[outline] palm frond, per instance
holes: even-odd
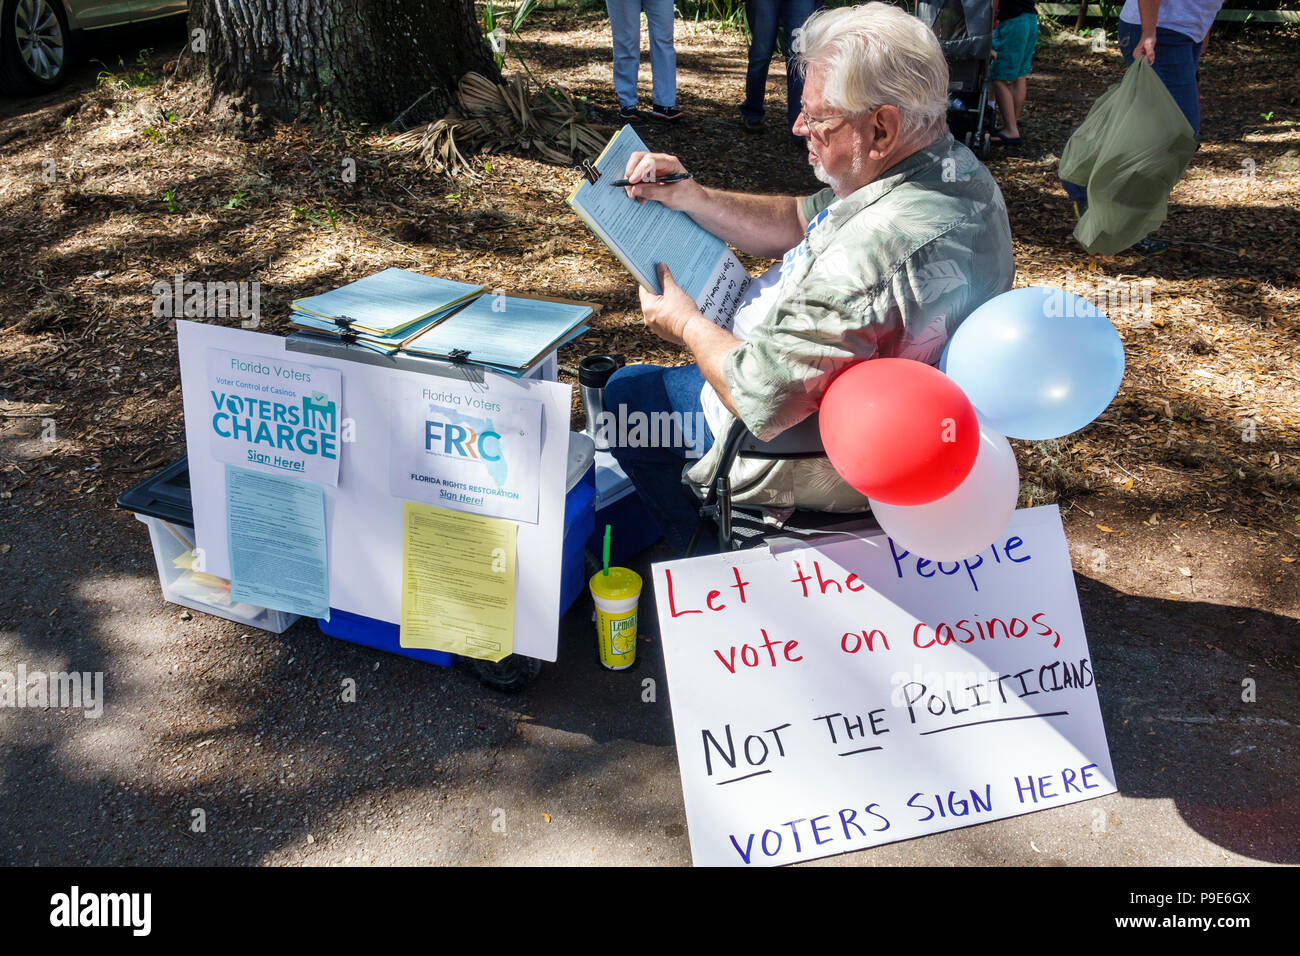
[[[471,71],[459,81],[455,106],[441,119],[390,138],[389,146],[417,151],[426,167],[453,176],[475,173],[466,155],[507,151],[533,153],[550,162],[571,165],[581,158],[593,158],[604,146],[609,134],[605,129],[585,123],[580,106],[567,91],[550,86],[537,93],[531,92],[524,77],[515,74],[499,84]]]

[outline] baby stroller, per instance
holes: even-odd
[[[939,40],[950,70],[948,126],[955,138],[984,157],[989,153],[991,131],[995,128],[994,106],[989,96],[989,65],[992,58],[992,40],[996,11],[996,0],[915,0],[915,15],[933,31]]]

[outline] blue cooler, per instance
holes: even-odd
[[[451,667],[454,661],[454,655],[440,651],[409,648],[402,648],[399,643],[399,625],[331,608],[329,620],[318,619],[320,630],[327,635],[388,652],[398,654],[444,667]]]
[[[560,594],[561,615],[568,610],[586,588],[587,579],[584,549],[595,528],[594,505],[596,497],[595,470],[593,462],[594,442],[583,432],[574,432],[570,434],[569,461],[566,489]]]
[[[611,525],[611,564],[623,566],[659,539],[662,535],[656,521],[645,507],[632,483],[609,451],[596,451],[594,464],[595,498],[594,529],[588,545],[594,554],[599,555],[603,548],[604,525]]]
[[[564,613],[585,590],[586,581],[584,548],[595,527],[594,504],[596,494],[593,441],[582,432],[570,433],[564,520],[560,593],[560,613]],[[398,625],[331,608],[330,620],[318,619],[320,630],[330,636],[445,667],[451,666],[456,657],[446,652],[400,647]]]

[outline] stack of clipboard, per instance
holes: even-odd
[[[384,353],[401,352],[459,363],[478,365],[512,376],[522,376],[554,350],[589,330],[584,323],[597,309],[588,303],[522,295],[508,296],[501,291],[485,292],[483,287],[390,268],[330,292],[294,301],[291,323],[298,328]]]
[[[335,337],[385,354],[399,351],[404,343],[440,321],[456,309],[483,292],[483,286],[426,276],[395,268],[390,268],[329,292],[294,301],[291,322],[298,328]]]
[[[498,292],[481,295],[443,320],[426,329],[403,346],[404,352],[484,366],[509,375],[523,375],[552,351],[576,338],[589,329],[583,322],[595,311],[585,303],[521,296],[507,296]]]

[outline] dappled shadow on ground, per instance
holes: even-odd
[[[563,367],[599,350],[675,365],[686,359],[641,328],[634,284],[562,203],[576,176],[567,169],[513,156],[478,157],[477,176],[447,182],[362,131],[318,135],[290,126],[257,143],[214,134],[199,90],[159,78],[163,54],[148,58],[149,85],[121,88],[83,70],[67,90],[28,102],[0,101],[0,304],[8,333],[0,342],[0,412],[0,447],[0,545],[5,664],[24,660],[106,672],[111,705],[101,723],[57,711],[0,714],[0,860],[7,862],[230,862],[341,859],[358,834],[429,818],[428,858],[453,861],[504,799],[572,801],[597,780],[587,823],[632,841],[653,825],[681,847],[680,800],[662,660],[651,613],[635,671],[612,676],[596,664],[585,598],[565,619],[559,660],[519,699],[488,692],[466,675],[349,646],[301,622],[278,638],[198,616],[186,623],[145,588],[154,574],[143,526],[111,509],[117,493],[180,452],[184,436],[170,319],[153,315],[152,283],[173,278],[259,281],[264,332],[285,334],[289,302],[392,265],[521,291],[591,299],[607,307],[589,336],[560,354]],[[1090,431],[1053,443],[1016,443],[1027,494],[1062,503],[1079,568],[1100,560],[1108,570],[1079,581],[1121,793],[1175,803],[1193,830],[1250,859],[1297,863],[1294,784],[1295,614],[1294,509],[1300,426],[1294,417],[1295,311],[1294,185],[1283,176],[1295,115],[1255,122],[1247,102],[1286,102],[1285,75],[1258,67],[1281,55],[1281,42],[1251,41],[1239,53],[1241,83],[1222,73],[1206,91],[1208,142],[1176,195],[1166,230],[1175,247],[1159,260],[1085,257],[1073,244],[1051,157],[1116,71],[1070,46],[1044,45],[1031,86],[1028,148],[989,160],[1009,202],[1021,284],[1152,280],[1151,316],[1117,316],[1130,366],[1118,400]],[[819,187],[779,127],[745,139],[735,129],[744,46],[726,34],[681,43],[682,96],[692,115],[682,125],[635,124],[655,147],[680,154],[703,183],[728,188],[803,195]],[[538,40],[535,66],[598,103],[610,99],[606,42],[588,22],[569,44]],[[780,62],[769,78],[769,110],[784,112]],[[1261,178],[1247,190],[1235,169],[1253,157]],[[1257,703],[1242,702],[1242,681],[1259,674]],[[341,702],[343,678],[357,680],[358,703]],[[56,423],[59,440],[38,446],[46,418]],[[192,810],[206,810],[207,833],[190,831]],[[343,159],[356,160],[356,182],[341,179]],[[1257,441],[1243,439],[1243,417],[1258,426]]]
[[[3,536],[15,544],[6,584],[5,661],[106,673],[105,717],[86,721],[75,711],[10,710],[0,717],[0,862],[212,864],[325,860],[406,859],[379,835],[422,828],[430,838],[419,850],[432,862],[456,862],[491,830],[494,811],[518,815],[523,807],[550,807],[557,817],[574,817],[589,799],[581,826],[631,841],[680,841],[682,820],[661,647],[648,590],[636,668],[615,675],[597,664],[588,601],[582,598],[564,619],[559,660],[517,698],[486,691],[462,669],[447,670],[353,646],[321,635],[312,622],[300,622],[280,637],[199,616],[186,623],[142,587],[154,576],[142,528],[126,515],[74,518],[65,505],[54,519],[7,521]],[[1299,744],[1293,711],[1300,651],[1294,619],[1226,604],[1136,596],[1080,574],[1077,581],[1119,793],[1130,798],[1172,801],[1190,828],[1223,849],[1260,862],[1299,863],[1293,766]],[[667,557],[660,545],[633,562],[650,581],[648,561]],[[44,533],[67,530],[63,544],[51,550]],[[1245,680],[1255,680],[1254,701],[1242,700]],[[356,683],[356,703],[343,700],[348,679]],[[510,854],[476,845],[473,853]]]
[[[619,747],[671,745],[667,704],[642,704],[637,675],[663,673],[651,662],[634,675],[605,673],[593,659],[589,602],[581,601],[564,622],[566,638],[559,665],[547,665],[540,680],[522,697],[505,696],[481,687],[464,668],[446,669],[361,648],[322,635],[313,621],[300,621],[279,637],[196,613],[188,622],[146,589],[154,574],[144,528],[127,515],[77,515],[61,504],[49,514],[10,515],[0,527],[7,550],[0,642],[1,669],[101,671],[105,676],[104,717],[86,720],[76,710],[6,709],[0,716],[0,862],[56,864],[221,864],[255,862],[276,854],[341,853],[353,830],[401,828],[411,820],[444,838],[488,831],[498,805],[519,821],[521,796],[543,800],[578,772],[592,778],[617,773]],[[525,778],[496,771],[504,750],[524,748],[537,771]],[[635,833],[633,817],[621,810],[632,798],[612,793],[608,831]],[[425,847],[439,863],[457,862],[454,838],[449,845]],[[380,797],[405,793],[397,814]],[[670,798],[677,801],[675,778],[659,775]],[[194,832],[195,810],[201,810],[206,829]],[[355,683],[355,703],[345,700],[348,680]]]

